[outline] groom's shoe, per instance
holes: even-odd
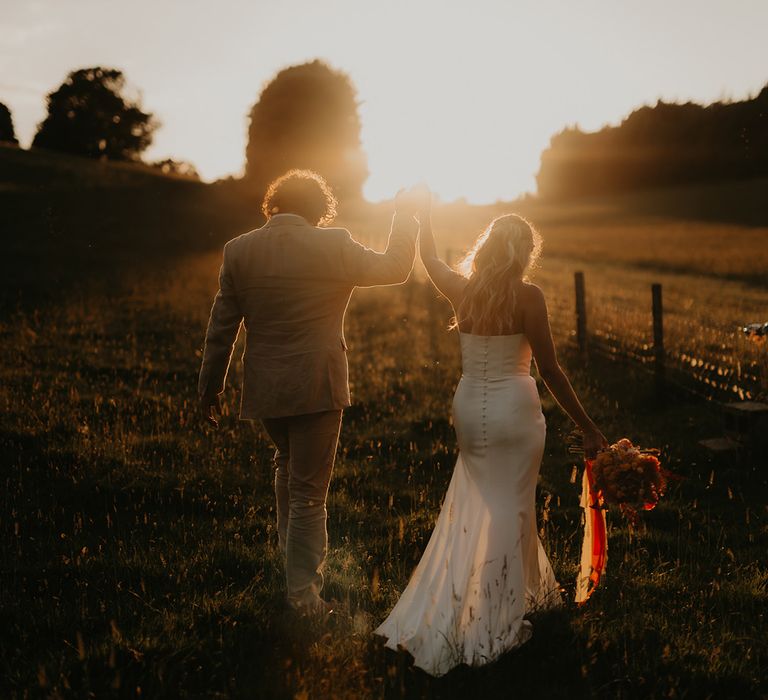
[[[334,603],[322,599],[318,599],[309,612],[310,615],[324,619],[334,613],[335,607]]]
[[[327,620],[333,613],[335,608],[334,604],[318,597],[301,604],[297,604],[289,603],[289,607],[300,616],[305,618],[309,618],[317,620]]]

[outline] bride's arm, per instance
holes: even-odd
[[[531,346],[539,374],[553,396],[561,407],[583,432],[585,455],[589,458],[593,458],[597,450],[607,446],[607,441],[596,425],[587,414],[579,400],[568,378],[559,364],[551,332],[545,298],[541,290],[536,285],[528,284],[524,286],[525,294],[523,320],[524,332]]]
[[[419,253],[428,275],[435,286],[451,303],[456,311],[459,306],[465,288],[467,284],[467,279],[453,270],[444,262],[438,256],[432,228],[430,198],[428,192],[421,203],[417,214],[420,223],[419,240]]]

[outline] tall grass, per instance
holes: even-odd
[[[205,429],[195,412],[195,374],[219,254],[189,260],[112,297],[89,292],[4,318],[0,330],[8,354],[0,370],[0,453],[2,501],[0,690],[4,696],[283,697],[463,697],[485,693],[564,697],[757,697],[767,692],[765,618],[768,599],[766,483],[758,461],[711,465],[695,449],[697,439],[717,429],[717,420],[701,404],[677,402],[662,409],[632,370],[596,363],[584,372],[564,347],[562,355],[587,406],[611,439],[627,434],[644,444],[661,446],[666,465],[683,476],[640,530],[629,530],[617,513],[611,513],[608,577],[587,606],[535,617],[533,641],[481,671],[461,668],[437,682],[411,667],[406,656],[384,651],[370,633],[395,602],[430,535],[457,453],[448,411],[459,371],[457,339],[445,330],[450,310],[418,279],[401,287],[357,291],[347,320],[354,405],[347,411],[329,503],[331,547],[326,573],[327,595],[340,603],[327,626],[295,619],[283,606],[284,587],[276,540],[270,447],[259,427],[236,421],[237,390],[227,389],[221,429]],[[572,592],[580,543],[578,495],[563,437],[570,427],[544,391],[548,439],[538,498],[542,536],[560,581]]]
[[[0,202],[5,216],[0,301],[0,527],[0,697],[208,697],[345,698],[523,696],[554,698],[601,697],[751,698],[768,695],[765,628],[768,599],[766,479],[761,454],[715,463],[697,450],[697,441],[719,433],[719,417],[707,404],[675,400],[658,407],[645,377],[628,366],[591,360],[587,368],[568,350],[573,323],[572,272],[586,270],[590,327],[641,343],[650,340],[649,282],[664,282],[667,346],[734,363],[757,357],[735,331],[742,322],[761,320],[768,298],[759,274],[764,261],[763,230],[642,218],[614,206],[554,208],[527,201],[519,206],[545,233],[545,258],[535,277],[547,293],[561,356],[585,404],[610,438],[627,435],[644,445],[661,447],[665,465],[683,477],[635,531],[611,511],[608,574],[589,604],[534,617],[534,640],[486,669],[458,669],[437,681],[412,668],[406,655],[389,653],[370,635],[401,592],[430,535],[457,455],[449,404],[460,373],[457,338],[446,330],[450,311],[418,273],[405,286],[355,292],[346,328],[354,405],[346,412],[329,502],[330,550],[326,594],[340,604],[325,626],[297,619],[285,609],[283,576],[276,540],[270,445],[259,427],[236,420],[240,366],[235,364],[219,431],[207,429],[196,414],[195,387],[203,334],[220,258],[219,242],[259,223],[242,192],[163,179],[147,172],[41,154],[0,151]],[[537,499],[542,538],[560,580],[572,595],[580,544],[580,514],[573,462],[564,446],[568,422],[541,386],[549,434]],[[434,219],[441,247],[456,256],[505,205],[481,208],[438,206]],[[388,207],[347,207],[343,224],[378,248],[387,237]]]

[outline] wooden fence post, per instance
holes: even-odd
[[[576,333],[578,349],[583,358],[586,358],[587,350],[587,324],[586,313],[584,273],[578,270],[575,274],[576,323]]]
[[[663,398],[665,391],[665,358],[663,332],[663,319],[662,288],[661,284],[656,283],[652,285],[652,306],[653,328],[653,344],[656,391],[659,398]]]

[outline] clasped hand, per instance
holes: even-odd
[[[421,221],[430,215],[431,205],[431,190],[424,184],[419,184],[409,188],[399,190],[395,198],[394,204],[396,212],[401,214],[414,216]]]

